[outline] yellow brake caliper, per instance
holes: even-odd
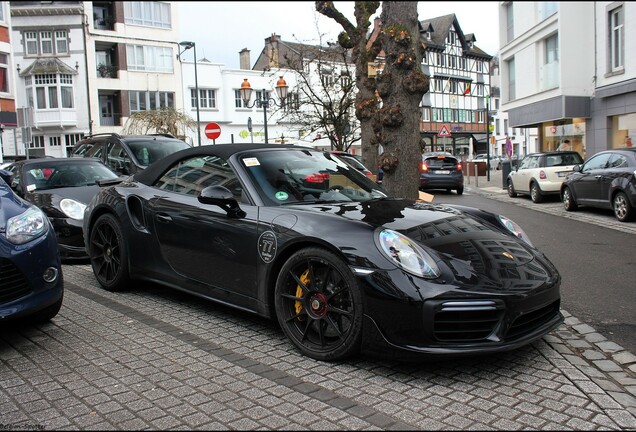
[[[300,280],[303,285],[307,286],[309,282],[309,269],[308,269],[301,275]],[[296,301],[295,304],[295,308],[297,315],[298,313],[299,315],[303,308],[302,304],[300,301]],[[296,297],[298,297],[302,298],[303,296],[303,291],[301,286],[297,285]]]

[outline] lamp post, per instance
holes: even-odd
[[[268,143],[267,109],[270,104],[277,105],[276,101],[274,99],[267,97],[267,93],[264,88],[261,95],[261,99],[255,99],[251,106],[249,103],[253,90],[248,80],[249,79],[244,79],[240,89],[241,98],[247,108],[252,108],[257,104],[261,104],[263,108],[264,118],[264,123],[265,143]],[[281,105],[283,104],[288,92],[288,86],[281,75],[276,85],[276,91]]]
[[[196,45],[194,42],[188,41],[183,41],[178,44],[184,47],[179,56],[184,52],[193,47],[194,59],[195,85],[195,91],[197,123],[198,142],[198,146],[202,146],[201,145],[200,112],[198,80],[197,71],[197,66]]]

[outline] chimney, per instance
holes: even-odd
[[[271,37],[265,38],[266,51],[266,55],[268,58],[268,67],[272,68],[276,68],[280,67],[279,51],[279,47],[278,42],[280,40],[280,36],[279,36],[274,33],[272,33]]]
[[[247,70],[251,70],[250,52],[247,48],[243,48],[239,53],[240,61],[240,69]]]

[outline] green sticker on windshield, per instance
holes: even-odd
[[[275,198],[279,200],[286,200],[288,199],[288,195],[286,192],[280,191],[275,194]]]

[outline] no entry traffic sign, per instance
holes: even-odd
[[[205,130],[205,134],[208,139],[212,139],[213,140],[217,139],[220,135],[221,133],[221,129],[219,125],[217,123],[211,122],[206,125]]]

